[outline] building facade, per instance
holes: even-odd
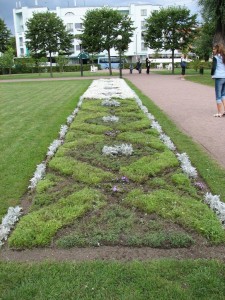
[[[29,52],[26,46],[25,31],[27,30],[26,23],[33,15],[33,13],[50,11],[53,12],[62,19],[68,31],[73,34],[79,34],[82,29],[82,20],[87,11],[102,7],[89,7],[83,6],[81,7],[77,6],[64,8],[58,7],[54,10],[50,10],[46,7],[41,7],[37,5],[33,7],[21,7],[13,9],[13,13],[15,33],[16,40],[17,54],[18,57],[28,56]],[[139,57],[142,61],[148,56],[153,56],[155,51],[145,47],[142,33],[145,28],[145,20],[150,16],[152,12],[161,8],[159,5],[143,4],[131,4],[128,6],[123,6],[111,7],[114,9],[128,15],[134,23],[135,30],[133,36],[132,41],[129,45],[128,50],[123,54],[131,61],[136,61]],[[78,57],[80,50],[79,40],[74,39],[70,57],[72,59]],[[110,56],[118,56],[118,54],[113,48]],[[170,53],[164,53],[164,58],[169,57]],[[107,52],[105,51],[99,55],[107,56]],[[36,0],[34,4],[38,4]]]

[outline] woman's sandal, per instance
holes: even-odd
[[[220,113],[217,113],[212,116],[216,117],[220,117],[220,118],[224,115]]]

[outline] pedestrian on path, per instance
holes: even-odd
[[[215,90],[217,109],[217,113],[213,115],[215,116],[213,117],[222,117],[225,113],[225,47],[221,44],[216,44],[213,48],[213,62],[211,72],[212,78],[215,79]]]
[[[181,80],[185,80],[184,76],[185,77],[187,62],[187,57],[184,53],[181,58],[181,62],[180,63],[182,71],[181,72],[181,76],[182,74]]]
[[[150,68],[151,62],[149,58],[147,56],[146,61],[146,73],[149,74],[150,72]]]
[[[142,64],[140,60],[140,57],[137,62],[136,69],[137,71],[138,69],[139,75],[141,73],[142,69]]]

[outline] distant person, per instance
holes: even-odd
[[[137,71],[138,69],[139,75],[141,73],[142,69],[142,64],[140,60],[140,57],[137,62],[136,69]]]
[[[149,74],[150,72],[150,68],[151,62],[149,58],[147,56],[146,61],[146,73]]]
[[[181,69],[181,76],[182,74],[181,80],[185,80],[186,69],[187,63],[187,57],[184,53],[181,58],[181,63],[180,61]]]
[[[213,117],[221,117],[225,115],[225,47],[221,44],[216,44],[213,48],[213,62],[211,72],[212,78],[215,79],[215,92],[217,108],[217,113],[213,115],[215,116]]]
[[[130,74],[132,74],[133,70],[133,64],[131,63],[129,67],[130,71]]]

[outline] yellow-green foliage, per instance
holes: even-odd
[[[172,178],[172,182],[176,185],[179,186],[183,186],[185,185],[187,187],[191,186],[191,182],[187,175],[182,173],[175,173],[177,174],[173,174]]]
[[[74,129],[87,132],[87,133],[104,134],[105,131],[109,130],[110,126],[104,125],[100,125],[85,123],[79,123],[73,122],[71,126],[71,129]]]
[[[64,175],[69,175],[73,176],[74,179],[81,182],[89,184],[94,184],[102,182],[104,180],[106,181],[115,179],[115,175],[109,172],[106,172],[101,169],[92,166],[86,163],[78,161],[70,157],[55,157],[50,161],[49,166],[53,169],[59,171]]]
[[[47,174],[45,178],[38,182],[37,187],[36,185],[36,189],[37,193],[41,193],[45,191],[51,187],[55,186],[59,180],[60,179],[52,174]]]
[[[144,194],[142,190],[136,189],[128,194],[124,201],[126,203],[132,206],[134,206],[142,210],[147,213],[156,213],[163,217],[174,221],[188,228],[193,229],[202,234],[212,242],[216,244],[225,241],[225,233],[222,227],[220,222],[217,217],[209,207],[203,203],[193,198],[185,196],[181,197],[177,194],[168,190],[158,190],[151,193]]]
[[[107,113],[108,111],[108,107],[106,106],[102,106],[102,100],[95,100],[97,99],[93,100],[92,99],[88,100],[84,100],[82,104],[82,114],[84,110],[86,112],[90,111],[89,112],[89,117],[91,112],[92,114],[92,110],[96,115],[96,112],[97,110],[103,112]],[[95,108],[99,107],[98,108],[98,109]]]
[[[66,140],[62,147],[64,147],[68,149],[71,149],[84,146],[94,144],[92,143],[100,142],[104,141],[104,137],[103,135],[93,134],[91,135],[75,138],[74,139],[73,141],[68,141]]]
[[[121,117],[121,122],[116,123],[116,129],[123,131],[127,131],[129,130],[131,131],[142,130],[150,128],[151,124],[151,123],[147,118],[141,119],[143,120],[131,121],[129,123],[129,119],[125,118],[124,121]]]
[[[131,143],[135,143],[140,144],[151,147],[158,150],[163,150],[167,149],[165,145],[159,138],[152,135],[140,132],[133,132],[127,131],[129,132],[125,132],[118,134],[117,138],[120,140],[122,140]]]
[[[153,176],[161,172],[167,168],[176,167],[180,164],[179,163],[176,157],[171,151],[167,150],[161,153],[156,153],[152,155],[146,156],[129,165],[125,167],[121,167],[120,169],[120,173],[125,175],[129,178],[138,182],[142,182],[147,180],[150,176]]]
[[[89,188],[85,188],[81,190],[72,194],[66,198],[62,198],[56,203],[46,207],[22,217],[16,228],[9,239],[9,245],[14,248],[21,249],[26,247],[31,248],[37,246],[45,246],[50,244],[52,238],[58,230],[64,226],[72,223],[76,218],[80,217],[88,211],[88,210],[101,207],[105,204],[103,195],[97,191]]]

